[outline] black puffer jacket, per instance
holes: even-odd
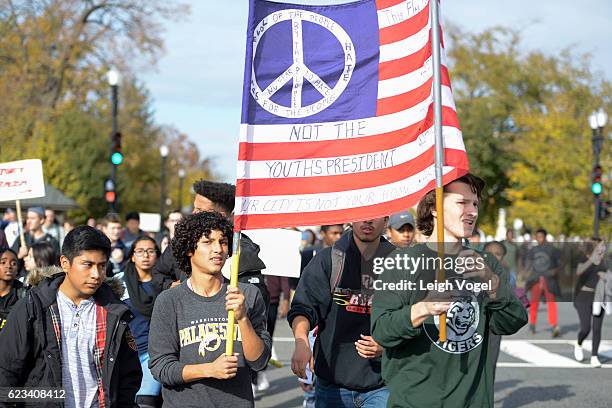
[[[0,387],[45,387],[62,388],[62,380],[61,353],[54,330],[49,307],[56,302],[57,292],[66,275],[62,273],[43,280],[14,306],[4,328],[0,333]],[[135,343],[127,324],[133,317],[128,307],[116,298],[108,284],[103,284],[94,295],[95,302],[107,310],[107,327],[103,366],[103,379],[106,407],[135,407],[135,395],[140,387],[142,373]],[[36,403],[36,407],[63,407],[63,402]]]

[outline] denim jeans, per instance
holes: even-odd
[[[149,358],[148,352],[144,352],[146,353],[139,354],[139,358],[141,365],[143,375],[140,388],[136,395],[139,396],[139,395],[158,396],[161,390],[161,384],[153,378],[148,366]]]
[[[315,385],[316,405],[317,408],[386,408],[389,393],[387,387],[384,387],[366,392],[353,391],[330,384],[317,378]]]

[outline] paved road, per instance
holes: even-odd
[[[600,358],[604,366],[599,369],[592,369],[588,363],[590,356],[589,350],[585,351],[585,363],[578,363],[573,358],[573,344],[579,327],[576,312],[570,303],[559,303],[559,321],[563,336],[553,340],[547,327],[545,307],[541,305],[538,316],[538,331],[534,336],[525,328],[513,336],[504,337],[497,373],[495,388],[495,396],[496,408],[547,408],[551,407],[568,408],[580,407],[597,408],[612,407],[612,323],[612,316],[608,316],[604,321],[603,340],[600,349]],[[297,381],[290,369],[290,359],[293,348],[293,340],[287,323],[279,321],[276,327],[275,340],[275,349],[280,360],[286,365],[281,369],[271,368],[266,371],[272,387],[256,399],[256,408],[301,408],[302,398]],[[586,341],[585,348],[590,349],[590,342]]]

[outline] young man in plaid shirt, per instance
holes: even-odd
[[[110,241],[103,233],[89,226],[78,226],[65,237],[60,260],[63,272],[44,280],[15,305],[0,336],[0,387],[12,387],[61,388],[65,390],[65,400],[44,402],[48,406],[57,406],[62,401],[65,407],[122,407],[135,406],[134,399],[140,385],[142,375],[135,342],[127,323],[132,317],[129,308],[116,297],[109,286],[104,283],[106,266],[111,248]]]

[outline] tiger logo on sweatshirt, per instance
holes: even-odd
[[[447,339],[444,343],[439,341],[439,316],[434,316],[433,323],[431,321],[424,323],[424,330],[429,339],[440,349],[448,353],[457,354],[467,353],[476,348],[483,342],[483,335],[478,332],[478,328],[480,319],[480,307],[477,297],[472,293],[465,291],[460,296],[456,297],[449,307],[446,317],[447,335]]]

